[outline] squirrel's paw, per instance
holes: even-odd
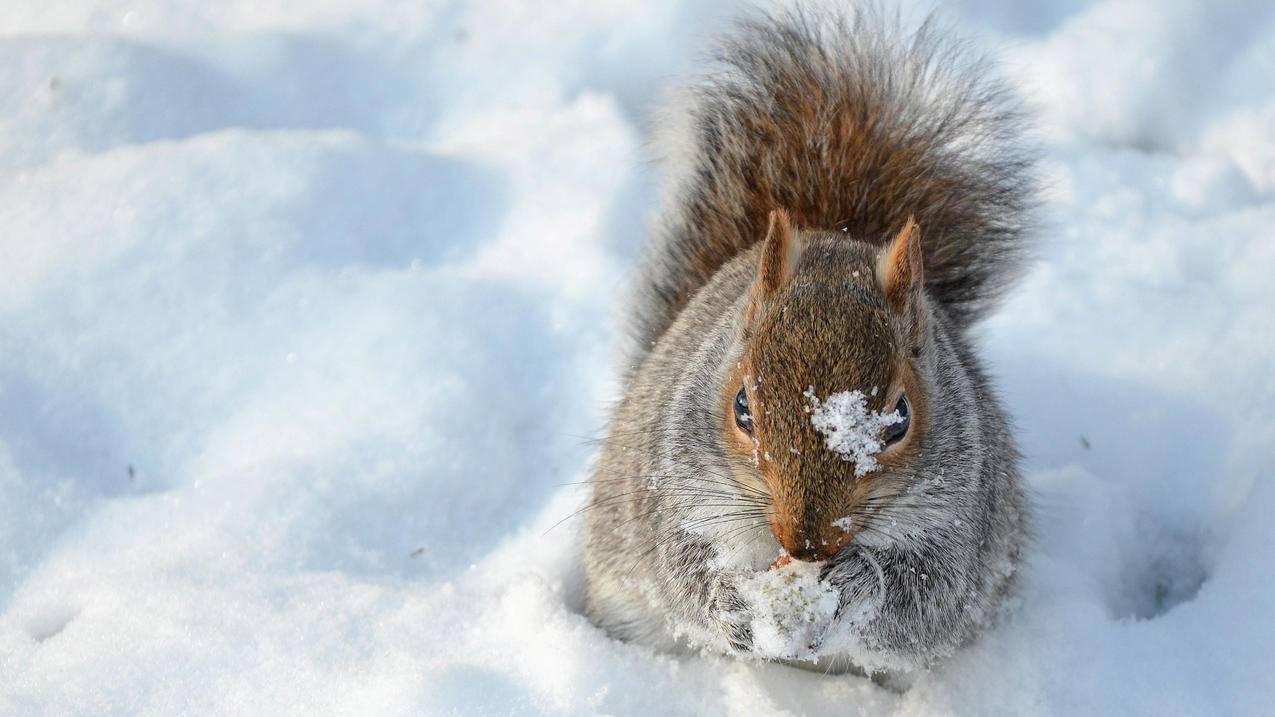
[[[710,622],[724,638],[731,649],[740,652],[751,652],[753,648],[753,638],[751,626],[752,618],[749,607],[726,575],[715,581],[710,591],[708,606],[708,616]]]
[[[839,594],[839,600],[832,622],[844,628],[865,624],[873,618],[884,597],[885,577],[877,559],[866,548],[861,550],[826,567],[821,577],[830,583]]]

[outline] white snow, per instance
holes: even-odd
[[[1036,506],[1036,543],[1013,617],[899,694],[860,678],[715,657],[670,657],[609,640],[581,616],[580,520],[549,528],[582,505],[588,457],[616,388],[619,300],[656,192],[645,162],[651,101],[734,8],[727,2],[367,2],[14,0],[0,25],[0,715],[308,714],[1265,714],[1275,702],[1275,556],[1275,334],[1275,5],[1257,2],[960,0],[942,12],[997,55],[1040,112],[1048,185],[1038,257],[999,315],[979,330],[992,375],[1015,421]]]
[[[773,658],[814,660],[819,654],[818,645],[833,618],[839,602],[839,593],[828,581],[820,579],[821,563],[792,560],[780,567],[748,574],[738,584],[740,597],[752,607],[750,624],[754,648],[758,655]]]
[[[855,462],[855,475],[862,476],[877,469],[879,464],[875,457],[884,447],[880,432],[887,427],[901,422],[903,418],[897,410],[887,413],[872,411],[867,408],[867,397],[859,390],[837,391],[822,400],[815,394],[814,387],[808,387],[803,394],[808,404],[806,408],[814,428],[824,435],[827,448],[841,456],[842,460]],[[871,393],[876,394],[878,388],[873,388]]]

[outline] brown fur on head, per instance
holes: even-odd
[[[917,457],[924,435],[927,399],[916,365],[924,339],[926,323],[920,231],[913,220],[881,249],[875,236],[861,242],[840,232],[794,230],[785,211],[771,213],[768,233],[759,250],[757,275],[744,311],[743,352],[737,368],[722,387],[727,444],[748,459],[745,480],[762,483],[772,499],[770,526],[777,541],[792,556],[809,561],[830,558],[853,537],[867,497],[879,495],[875,481]],[[855,463],[832,451],[811,422],[809,388],[822,400],[837,392],[859,390],[865,395],[869,410],[890,413],[904,393],[910,406],[910,427],[903,437],[877,454],[878,469],[856,476]],[[745,430],[736,424],[733,402],[742,384],[752,418]],[[849,529],[833,524],[846,516],[856,516]]]

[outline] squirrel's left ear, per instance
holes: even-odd
[[[888,246],[884,247],[878,255],[876,271],[877,279],[888,304],[902,317],[910,322],[915,338],[919,338],[924,318],[922,306],[924,274],[920,227],[910,216],[905,226]]]

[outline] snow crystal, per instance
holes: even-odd
[[[811,414],[811,422],[817,430],[824,434],[827,448],[841,455],[843,460],[855,462],[855,475],[862,476],[876,469],[879,465],[874,456],[884,447],[880,435],[882,430],[903,420],[897,410],[889,413],[874,412],[867,408],[866,397],[861,391],[852,390],[833,393],[825,400],[821,401],[816,395],[812,386],[803,393],[809,403],[806,411]]]

